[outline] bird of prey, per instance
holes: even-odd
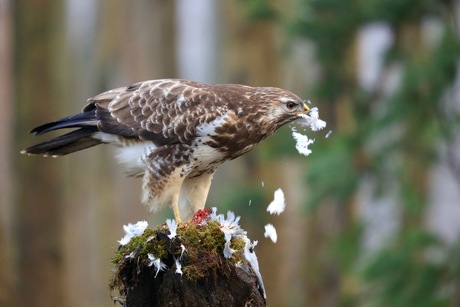
[[[250,151],[258,143],[271,135],[280,127],[309,113],[310,109],[302,99],[290,92],[279,88],[269,87],[253,87],[236,84],[208,84],[185,80],[173,79],[160,79],[141,82],[107,91],[88,99],[87,104],[81,113],[36,127],[30,132],[39,135],[54,130],[66,128],[75,128],[73,131],[30,147],[21,152],[25,154],[57,157],[101,144],[112,144],[116,146],[116,156],[119,163],[130,176],[143,177],[142,191],[142,201],[152,212],[171,205],[177,223],[191,219],[196,211],[204,208],[213,175],[218,167],[225,161],[234,159]]]

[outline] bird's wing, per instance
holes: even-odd
[[[181,143],[188,143],[193,139],[201,135],[200,126],[209,124],[227,113],[231,97],[227,95],[222,95],[222,89],[217,86],[183,80],[169,79],[140,82],[127,87],[118,88],[98,95],[90,99],[85,111],[96,107],[96,114],[100,120],[99,127],[100,131],[131,137],[138,137],[144,140],[149,140],[162,145]]]

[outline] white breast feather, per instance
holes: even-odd
[[[204,123],[199,125],[196,127],[196,131],[198,136],[204,136],[215,135],[215,130],[217,127],[221,127],[228,119],[230,117],[226,114],[220,116],[208,123]]]
[[[199,159],[194,163],[195,171],[199,172],[204,169],[211,164],[222,159],[225,154],[210,146],[202,144],[206,142],[211,138],[207,137],[201,138],[202,142],[199,146],[194,149],[193,157]]]

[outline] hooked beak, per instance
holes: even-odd
[[[310,109],[306,103],[304,101],[303,105],[304,111],[305,113],[309,113]]]

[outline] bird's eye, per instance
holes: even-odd
[[[286,104],[286,106],[288,110],[292,110],[296,108],[297,104],[296,102],[292,101],[287,101]]]

